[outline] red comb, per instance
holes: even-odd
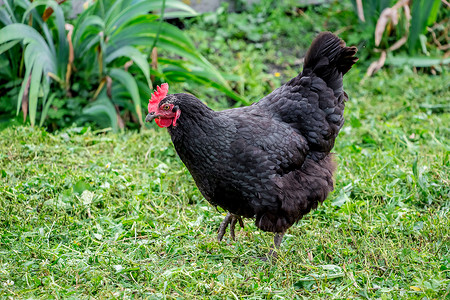
[[[163,83],[161,86],[157,86],[157,90],[151,95],[151,99],[149,100],[148,109],[149,113],[151,112],[155,112],[157,109],[159,102],[165,98],[168,92],[168,89],[169,87],[167,83]]]

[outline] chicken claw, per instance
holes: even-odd
[[[222,222],[218,230],[218,236],[217,238],[220,243],[226,231],[226,229],[230,224],[230,234],[234,242],[235,238],[235,226],[238,220],[241,227],[244,228],[244,224],[242,220],[241,216],[235,215],[231,213],[228,213]]]

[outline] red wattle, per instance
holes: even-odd
[[[155,121],[159,127],[163,128],[164,127],[170,127],[168,126],[172,125],[172,119],[164,118],[158,118],[156,119],[155,120]]]

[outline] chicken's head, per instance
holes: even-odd
[[[176,126],[177,119],[180,117],[181,111],[178,106],[175,105],[169,101],[165,101],[168,91],[169,87],[167,83],[163,83],[161,86],[157,86],[157,90],[151,95],[148,106],[148,114],[145,120],[147,122],[151,122],[153,119],[159,127],[164,128],[162,127]]]

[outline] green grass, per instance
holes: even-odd
[[[360,71],[356,68],[346,80],[350,98],[346,110],[346,122],[335,147],[338,163],[335,192],[316,210],[290,229],[281,246],[280,257],[276,263],[264,262],[255,257],[266,255],[273,235],[259,231],[248,219],[244,229],[239,229],[235,243],[227,234],[224,243],[216,243],[216,230],[224,215],[203,199],[186,169],[176,155],[165,130],[153,127],[143,132],[115,134],[83,128],[71,128],[55,134],[26,127],[10,127],[0,132],[0,296],[16,298],[181,298],[297,298],[444,299],[450,295],[450,223],[449,219],[450,149],[449,75],[445,72],[439,76],[418,75],[410,72],[382,72],[360,84]]]
[[[74,127],[55,133],[14,125],[0,131],[0,298],[115,298],[184,299],[188,298],[241,299],[279,298],[332,299],[354,298],[383,299],[444,299],[450,296],[450,106],[450,76],[446,67],[435,76],[388,69],[361,83],[361,78],[368,64],[369,50],[362,48],[361,59],[344,80],[350,98],[346,110],[346,122],[334,149],[338,163],[335,192],[317,209],[291,228],[284,238],[277,263],[264,262],[257,258],[268,253],[272,240],[272,234],[260,232],[249,219],[244,229],[237,228],[237,241],[232,241],[228,234],[221,244],[216,241],[217,229],[226,213],[210,205],[203,199],[188,172],[176,155],[167,132],[153,125],[141,133],[126,132],[119,134],[82,127]],[[356,22],[348,3],[310,8],[303,13],[287,11],[282,7],[274,10],[263,1],[253,12],[240,15],[223,13],[211,14],[194,20],[187,29],[201,52],[224,72],[239,77],[232,85],[234,89],[253,102],[299,72],[301,66],[299,59],[318,30],[343,30],[341,35],[350,45],[362,38],[354,29]],[[190,91],[215,108],[224,108],[231,103],[214,89],[191,83],[171,84],[171,92]]]

